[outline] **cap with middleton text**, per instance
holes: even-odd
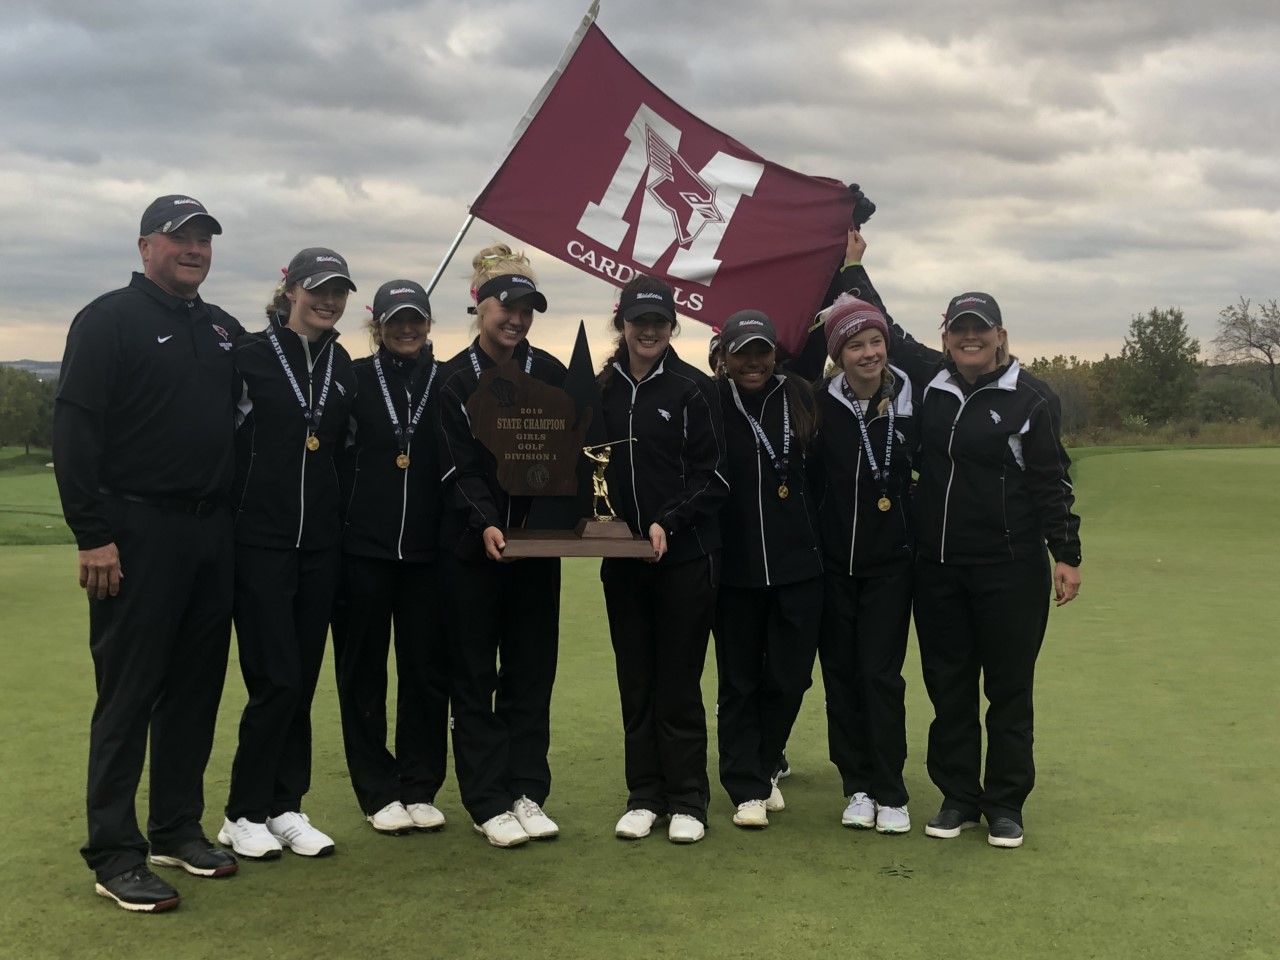
[[[519,274],[504,274],[487,279],[475,292],[477,305],[490,298],[495,298],[504,305],[520,301],[529,301],[529,305],[538,312],[545,312],[548,305],[545,296],[537,290],[535,282],[529,277]],[[467,312],[475,313],[476,307],[470,307]]]
[[[775,328],[770,318],[759,310],[743,310],[730,315],[720,333],[720,343],[727,354],[735,354],[752,341],[757,340],[764,341],[771,349],[776,347],[777,337]]]
[[[432,318],[431,309],[427,293],[421,285],[411,280],[401,279],[389,281],[380,286],[374,297],[372,308],[373,318],[380,323],[387,323],[393,315],[406,308],[414,310],[429,322]]]
[[[286,271],[285,284],[290,287],[299,282],[305,290],[310,290],[333,278],[342,278],[353,292],[357,289],[350,277],[347,263],[343,257],[329,248],[315,247],[302,249],[291,261]]]
[[[1002,318],[1000,309],[995,299],[988,294],[979,292],[967,292],[954,297],[950,302],[944,317],[944,327],[949,328],[956,319],[966,315],[972,315],[980,319],[990,328],[1002,327]]]
[[[624,289],[620,294],[618,310],[623,321],[633,321],[639,317],[648,314],[655,314],[675,324],[675,308],[673,292],[667,287],[659,290]]]
[[[222,229],[219,223],[197,199],[183,195],[167,195],[156,198],[145,210],[141,219],[139,236],[144,237],[154,233],[172,233],[194,218],[203,217],[208,220],[211,233],[221,235]]]

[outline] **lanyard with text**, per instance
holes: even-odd
[[[433,361],[430,375],[425,389],[417,406],[412,412],[406,425],[402,427],[395,409],[379,357],[375,355],[374,366],[383,398],[399,445],[399,452],[395,459],[396,466],[406,470],[410,464],[409,448],[426,406],[437,371],[438,365]]]
[[[334,356],[335,350],[330,350],[319,396],[314,408],[310,407],[297,379],[287,359],[274,329],[270,329],[268,334],[277,356],[301,409],[308,428],[308,435],[305,442],[307,450],[313,452],[319,449],[320,443],[317,433],[332,382]]]
[[[470,360],[477,379],[481,376],[481,367],[474,349],[472,346],[468,351]],[[528,374],[531,372],[532,360],[532,349],[530,349],[526,356],[524,367],[524,373]]]
[[[777,491],[778,498],[786,500],[790,494],[788,483],[789,459],[791,441],[790,408],[785,386],[781,387],[783,416],[783,436],[781,458],[777,455],[762,426],[743,406],[736,384],[730,379],[730,385],[736,405],[750,425],[757,440],[758,446],[763,446],[774,467],[780,481]]]
[[[842,377],[841,384],[844,395],[852,408],[857,420],[868,464],[880,488],[881,495],[877,502],[878,509],[883,512],[890,510],[892,503],[888,495],[888,490],[893,444],[895,437],[895,405],[891,397],[888,406],[887,418],[886,443],[883,468],[878,467],[871,444],[865,415],[858,399],[853,393],[846,379]]]

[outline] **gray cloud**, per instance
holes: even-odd
[[[899,7],[818,0],[629,4],[606,0],[599,24],[625,56],[679,103],[771,159],[809,173],[860,181],[882,208],[868,228],[868,264],[898,317],[931,333],[942,304],[960,287],[988,287],[1003,300],[1019,351],[1116,353],[1129,317],[1158,303],[1183,305],[1197,335],[1207,341],[1218,309],[1238,296],[1272,297],[1280,226],[1280,165],[1275,148],[1280,30],[1271,0],[1160,3],[987,0],[965,5],[929,0]],[[143,205],[160,192],[191,192],[205,200],[225,224],[206,294],[254,323],[282,264],[301,246],[325,242],[348,255],[364,293],[392,275],[428,278],[527,105],[547,77],[586,6],[585,0],[471,3],[405,0],[227,3],[178,8],[169,3],[44,0],[11,4],[0,30],[0,217],[0,356],[57,356],[68,319],[85,301],[124,281],[136,262],[132,233]],[[538,262],[554,305],[534,338],[566,350],[581,315],[599,352],[612,291],[601,282],[543,256]],[[499,234],[478,223],[435,296],[442,350],[464,341],[468,252]],[[701,330],[686,330],[688,356],[701,353]],[[357,330],[356,297],[342,327]]]

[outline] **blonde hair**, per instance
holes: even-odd
[[[495,243],[479,251],[472,259],[473,272],[471,280],[472,291],[477,291],[484,282],[498,276],[512,274],[528,277],[536,283],[537,279],[529,259],[523,252],[514,253],[510,247],[503,243]]]
[[[527,277],[537,283],[537,278],[529,260],[523,251],[516,253],[505,243],[495,243],[484,248],[474,255],[472,262],[471,294],[474,300],[477,296],[478,290],[486,281],[498,276],[514,274]],[[472,326],[472,330],[479,331],[482,324],[478,312]]]
[[[286,320],[290,314],[291,302],[286,295],[286,282],[282,279],[273,290],[271,298],[264,308],[268,320],[274,321],[277,315]]]
[[[888,408],[893,402],[896,383],[896,377],[891,370],[886,362],[881,375],[881,389],[884,395],[877,407],[877,415],[884,415]]]

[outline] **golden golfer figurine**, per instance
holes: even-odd
[[[593,502],[592,500],[593,520],[599,522],[607,522],[618,520],[609,498],[605,473],[611,457],[612,442],[583,448],[584,455],[595,463],[592,484]],[[600,509],[603,501],[604,510]]]

